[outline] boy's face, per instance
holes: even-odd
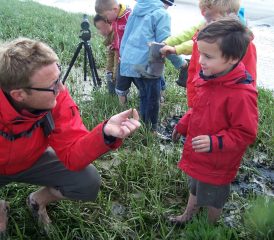
[[[112,8],[114,9],[104,11],[102,14],[102,16],[108,20],[110,22],[114,21],[114,19],[115,21],[118,15],[117,10],[116,8]]]
[[[205,8],[207,9],[202,10],[201,13],[204,17],[207,23],[209,23],[213,21],[215,21],[221,18],[222,17],[223,17],[225,16],[218,11],[218,10],[213,8],[209,9]]]
[[[238,62],[238,59],[227,59],[223,56],[218,44],[216,42],[214,43],[209,43],[202,40],[200,40],[196,43],[198,43],[198,47],[200,54],[199,62],[204,75],[206,76],[210,76],[215,74],[219,74],[226,71],[229,71],[233,66],[235,64]]]
[[[105,37],[109,35],[111,33],[112,29],[111,23],[110,25],[108,22],[102,21],[97,21],[95,25],[100,34]]]

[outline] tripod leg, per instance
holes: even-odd
[[[86,81],[87,77],[87,52],[85,46],[84,48],[84,81]]]
[[[82,42],[80,42],[77,47],[73,56],[70,63],[69,62],[69,66],[63,78],[62,83],[64,84],[68,76],[71,69],[74,64],[74,62],[75,62],[78,55],[84,43]]]
[[[85,41],[84,46],[87,52],[87,56],[89,61],[89,65],[91,69],[92,76],[93,78],[94,86],[101,86],[101,80],[98,75],[98,73],[96,67],[95,61],[92,53],[91,47],[87,41],[86,43]]]

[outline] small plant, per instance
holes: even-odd
[[[238,239],[236,231],[227,227],[221,223],[217,225],[209,224],[207,220],[207,216],[204,211],[203,213],[199,214],[195,217],[191,223],[187,224],[185,230],[184,228],[184,232],[183,239],[192,240],[231,240]]]
[[[259,114],[259,127],[257,137],[255,144],[254,144],[258,152],[262,152],[267,154],[267,156],[268,156],[264,162],[267,165],[273,165],[274,163],[273,158],[274,160],[274,127],[273,122],[274,114],[273,93],[273,91],[267,89],[261,88],[259,90],[258,100]]]
[[[244,222],[247,233],[250,234],[250,239],[264,239],[269,240],[274,239],[274,202],[273,198],[258,197],[250,203],[250,207],[246,212],[244,215]]]

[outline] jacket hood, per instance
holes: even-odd
[[[246,70],[244,65],[241,61],[233,70],[226,74],[222,76],[217,77],[213,75],[208,77],[203,75],[201,70],[198,81],[196,82],[196,86],[198,87],[204,85],[210,84],[215,85],[220,85],[220,84],[226,87],[233,88],[243,88],[247,89],[248,88],[252,89],[256,90],[255,89],[252,85],[253,80],[251,76]]]
[[[162,1],[158,0],[137,0],[137,3],[134,8],[132,14],[139,16],[144,16],[151,12],[152,12],[157,9],[165,7]]]

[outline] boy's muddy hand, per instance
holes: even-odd
[[[210,148],[210,137],[207,135],[202,135],[192,138],[192,146],[196,153],[197,152],[209,152]]]
[[[113,116],[109,119],[104,128],[104,132],[107,136],[111,136],[119,138],[125,138],[131,134],[138,129],[141,125],[139,121],[139,115],[136,109],[130,109]]]

